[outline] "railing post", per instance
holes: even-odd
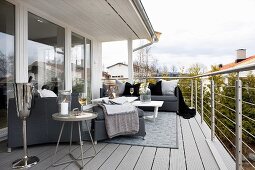
[[[201,97],[200,95],[201,99],[201,125],[203,122],[203,81],[201,77]]]
[[[197,80],[195,80],[195,108],[197,112],[197,87],[198,89],[197,84]]]
[[[191,79],[191,107],[193,107],[193,79]]]
[[[215,109],[214,94],[215,96],[214,91],[214,81],[212,78],[211,83],[211,140],[214,141],[215,135]]]
[[[236,80],[235,89],[236,107],[236,125],[235,129],[236,137],[236,170],[241,170],[242,168],[242,83],[240,79]]]

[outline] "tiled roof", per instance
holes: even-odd
[[[255,55],[251,56],[247,58],[246,59],[241,61],[237,63],[235,62],[224,65],[220,68],[220,70],[224,70],[238,66],[253,63],[251,62],[255,62]]]

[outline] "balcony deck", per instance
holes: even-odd
[[[213,170],[220,169],[213,155],[206,141],[210,135],[207,128],[200,126],[199,119],[199,114],[197,117],[188,120],[178,117],[179,149],[174,149],[150,147],[146,147],[126,145],[99,143],[95,146],[98,152],[96,156],[92,159],[91,158],[85,159],[85,169],[94,170],[98,169],[107,170],[119,169],[120,170],[140,169],[147,170],[162,170],[166,169],[175,170],[181,170],[186,169],[190,170],[211,169]],[[29,155],[34,155],[38,156],[40,160],[39,164],[30,169],[79,169],[75,163],[67,164],[56,167],[51,167],[52,161],[52,156],[56,145],[50,144],[48,145],[41,145],[29,147]],[[16,159],[22,157],[22,149],[16,149],[9,153],[6,152],[0,153],[0,169],[6,170],[11,169],[11,163]],[[57,162],[61,162],[69,160],[69,156],[64,155],[68,153],[69,145],[65,144],[66,145],[61,144],[56,157]],[[89,142],[85,142],[84,149],[85,156],[93,155],[93,150],[92,146]],[[75,156],[80,157],[80,148],[77,144],[72,146],[72,151]],[[227,162],[224,161],[228,169],[236,168],[232,161]],[[224,156],[226,151],[223,153],[219,154]],[[229,159],[229,155],[225,156]]]

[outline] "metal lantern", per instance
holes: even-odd
[[[63,91],[59,91],[58,97],[59,113],[62,115],[66,115],[66,116],[70,113],[71,109],[71,91],[67,91],[61,90]]]
[[[26,127],[26,119],[29,117],[32,106],[33,88],[31,84],[29,83],[14,83],[14,94],[16,103],[17,115],[23,122],[23,139],[24,153],[24,157],[13,162],[12,167],[13,168],[18,169],[27,168],[31,167],[39,162],[39,158],[38,158],[34,156],[28,157],[27,150],[27,146]]]

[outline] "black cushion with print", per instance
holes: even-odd
[[[133,96],[139,96],[139,93],[140,83],[136,84],[131,84],[127,82],[126,82],[125,86],[125,90],[124,91],[123,96],[130,96],[131,95],[130,92],[130,88],[134,88],[134,91]]]
[[[151,91],[151,95],[162,95],[162,91],[161,84],[162,81],[159,81],[155,84],[149,84],[149,87]]]

